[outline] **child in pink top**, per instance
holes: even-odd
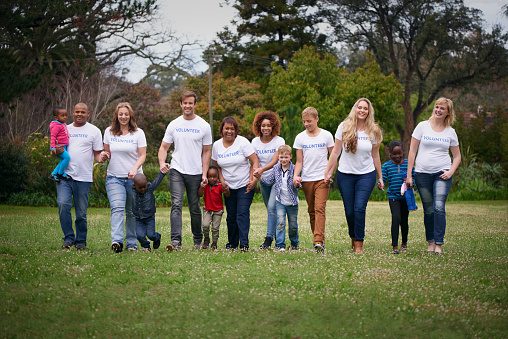
[[[210,243],[209,232],[210,228],[210,224],[212,224],[212,241],[211,250],[217,249],[217,243],[219,236],[219,230],[223,212],[223,194],[228,198],[230,195],[229,187],[223,187],[219,181],[219,174],[217,166],[209,166],[207,174],[208,184],[201,184],[197,194],[204,197],[205,206],[203,208],[203,221],[202,228],[204,236],[204,241],[202,247],[203,249],[207,249]]]
[[[51,140],[50,144],[51,150],[55,149],[58,146],[63,146],[64,150],[61,154],[58,154],[58,158],[61,160],[49,177],[49,179],[57,182],[61,180],[69,180],[72,178],[64,172],[70,160],[70,157],[67,151],[67,148],[69,144],[69,133],[67,127],[67,122],[68,116],[67,112],[64,108],[58,107],[53,110],[54,120],[50,123],[50,127]]]

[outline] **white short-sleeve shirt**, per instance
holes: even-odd
[[[221,167],[223,176],[225,181],[231,189],[237,189],[247,185],[250,177],[250,164],[247,157],[255,153],[254,149],[249,141],[244,137],[238,135],[233,144],[229,148],[224,147],[222,138],[213,143],[212,158]]]
[[[350,152],[346,152],[344,142],[342,145],[341,155],[339,161],[338,169],[341,173],[354,174],[364,174],[369,173],[375,170],[374,162],[372,156],[372,145],[376,143],[375,137],[371,140],[368,134],[364,131],[358,131],[357,148],[355,153]],[[338,127],[335,136],[336,140],[342,140],[342,136],[344,129],[344,121]]]
[[[272,160],[274,153],[278,151],[279,146],[284,145],[286,141],[282,137],[278,136],[274,136],[269,143],[263,143],[259,137],[255,137],[251,142],[259,159],[260,168],[265,166]],[[265,180],[268,178],[272,170],[272,168],[262,173],[262,179]]]
[[[104,144],[108,144],[110,148],[111,158],[108,165],[107,174],[108,175],[120,178],[127,178],[129,172],[137,161],[139,157],[138,152],[138,148],[146,147],[147,145],[146,138],[143,130],[139,128],[135,131],[126,135],[120,135],[116,136],[111,133],[111,127],[108,127],[105,132],[104,137]],[[143,173],[141,166],[136,173]]]
[[[203,119],[196,115],[194,119],[190,120],[186,120],[181,116],[170,122],[166,130],[163,141],[167,143],[174,144],[174,150],[172,154],[171,164],[171,168],[176,170],[182,174],[193,175],[202,174],[202,156],[203,146],[212,145],[212,138],[210,125]]]
[[[432,128],[428,120],[419,123],[413,132],[412,137],[420,141],[415,164],[415,172],[426,173],[430,174],[445,170],[449,170],[452,164],[449,152],[450,146],[459,146],[458,136],[452,127],[447,127],[441,132],[435,132]]]
[[[67,150],[70,157],[70,161],[65,171],[66,174],[71,176],[75,181],[89,182],[93,182],[93,173],[94,151],[103,151],[102,135],[100,130],[95,126],[87,122],[86,124],[80,127],[76,127],[72,124],[67,125],[69,133],[69,144]]]
[[[301,149],[303,153],[303,160],[301,177],[303,182],[318,181],[324,179],[324,174],[328,161],[328,148],[334,146],[334,140],[332,135],[328,130],[321,129],[320,133],[315,137],[309,137],[306,131],[299,133],[295,139],[293,147],[296,149]]]

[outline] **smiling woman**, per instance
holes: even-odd
[[[111,208],[111,248],[116,252],[120,252],[123,250],[124,236],[123,227],[125,214],[125,238],[128,250],[136,250],[137,246],[136,227],[135,218],[132,212],[132,205],[133,193],[132,189],[134,176],[138,173],[143,173],[142,166],[145,160],[147,143],[143,130],[137,127],[133,110],[129,103],[125,102],[117,105],[111,126],[107,128],[104,134],[104,151],[102,157],[110,159],[107,171],[106,184],[106,188]]]

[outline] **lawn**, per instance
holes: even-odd
[[[370,202],[367,211],[367,231],[363,256],[354,255],[351,250],[341,201],[329,201],[327,208],[326,253],[318,254],[311,250],[312,240],[305,202],[300,205],[299,221],[301,250],[282,252],[257,250],[265,235],[266,211],[261,203],[254,203],[251,210],[251,252],[245,253],[224,250],[226,235],[225,216],[222,225],[218,251],[192,249],[188,210],[184,214],[184,239],[182,252],[165,252],[164,245],[170,240],[169,208],[158,208],[157,227],[163,238],[161,248],[152,253],[134,252],[112,253],[110,249],[109,209],[88,209],[88,250],[60,250],[62,236],[56,209],[0,206],[0,338],[31,337],[99,338],[210,337],[296,338],[359,337],[462,338],[466,337],[507,338],[508,331],[508,201],[447,203],[448,224],[443,257],[426,253],[421,205],[419,210],[410,214],[410,237],[407,253],[392,255],[390,243],[390,214],[387,202]]]

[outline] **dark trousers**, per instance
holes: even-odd
[[[239,245],[249,247],[250,215],[250,208],[254,195],[254,189],[248,193],[246,193],[247,186],[245,186],[238,189],[230,189],[230,197],[225,197],[225,203],[227,214],[226,223],[227,221],[228,235],[228,241],[227,248],[238,248]]]
[[[402,243],[407,243],[408,237],[408,218],[409,212],[407,204],[406,199],[398,200],[393,199],[389,199],[389,204],[392,218],[391,231],[392,242],[392,246],[398,246],[399,230],[399,224],[400,228],[402,237]]]

